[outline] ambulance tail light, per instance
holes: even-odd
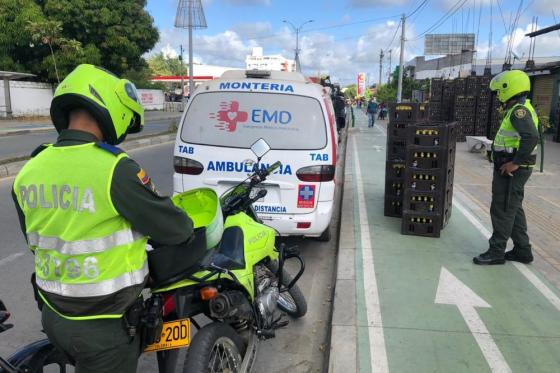
[[[180,157],[174,156],[174,168],[175,172],[181,174],[198,175],[202,173],[204,169],[203,165],[199,162],[195,160],[187,158]]]
[[[324,182],[333,181],[335,174],[335,167],[332,165],[318,165],[314,166],[305,167],[300,169],[295,173],[300,181],[309,182]]]

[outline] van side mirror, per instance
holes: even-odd
[[[251,145],[251,150],[259,160],[267,153],[268,153],[271,149],[269,145],[264,139],[261,138]]]

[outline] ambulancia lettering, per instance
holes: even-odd
[[[208,161],[207,171],[226,172],[248,173],[252,173],[256,171],[257,164],[252,165],[244,162],[222,161]],[[290,165],[286,165],[282,164],[273,174],[288,175],[292,175],[292,169]],[[266,169],[271,165],[262,163],[260,165],[261,169]]]
[[[19,187],[19,193],[22,207],[33,208],[72,210],[77,211],[88,211],[95,214],[95,204],[93,192],[91,188],[80,188],[76,186],[62,185],[57,185],[31,184],[26,186],[23,185]]]

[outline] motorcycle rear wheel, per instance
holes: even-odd
[[[242,339],[230,325],[219,322],[213,322],[200,329],[195,335],[190,345],[184,362],[183,373],[236,373],[240,371],[241,366],[245,352],[246,346]]]

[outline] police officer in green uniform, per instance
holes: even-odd
[[[128,133],[138,132],[142,129],[144,112],[133,84],[93,65],[80,65],[58,86],[51,104],[51,118],[59,134],[56,144],[40,146],[14,180],[13,194],[21,225],[29,246],[35,256],[35,283],[42,316],[43,327],[51,342],[74,362],[77,372],[135,372],[140,351],[140,337],[132,337],[125,329],[127,312],[138,299],[148,280],[147,238],[164,245],[181,245],[188,241],[193,231],[192,221],[166,197],[160,196],[146,172],[115,145],[123,141]]]
[[[492,185],[492,198],[490,211],[493,229],[493,233],[489,241],[489,250],[472,259],[475,264],[483,265],[504,264],[506,260],[530,263],[533,259],[530,242],[527,233],[527,226],[525,214],[522,206],[525,185],[530,177],[537,158],[537,145],[539,140],[538,119],[537,115],[527,96],[530,91],[530,80],[525,72],[519,70],[503,71],[494,77],[490,84],[490,89],[497,92],[497,98],[504,105],[505,115],[492,145],[492,160],[494,164],[494,169]],[[513,251],[505,252],[507,242],[510,237],[514,243]]]

